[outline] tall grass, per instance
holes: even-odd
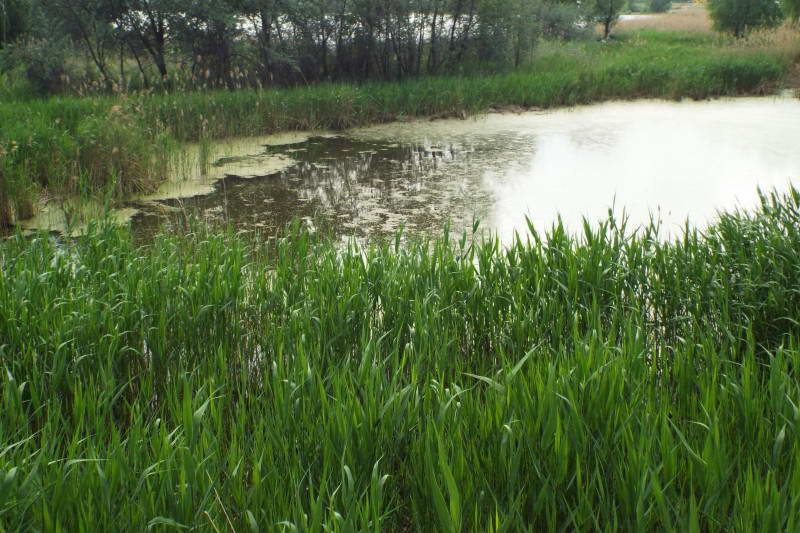
[[[723,95],[768,93],[787,71],[790,59],[761,47],[757,50],[714,46],[713,38],[645,31],[626,37],[623,42],[544,45],[532,63],[515,72],[477,76],[447,76],[424,78],[395,83],[370,83],[362,85],[323,85],[276,91],[247,90],[149,96],[139,103],[146,122],[168,124],[172,134],[182,140],[196,140],[206,135],[212,138],[243,134],[262,134],[290,129],[345,128],[415,116],[457,116],[483,112],[490,108],[509,106],[547,108],[614,99],[645,97],[673,98],[688,97],[700,99]]]
[[[516,106],[548,108],[612,99],[646,97],[673,98],[765,93],[771,91],[789,70],[792,60],[782,46],[775,49],[761,41],[752,47],[717,45],[711,37],[693,34],[645,31],[629,35],[617,43],[588,43],[543,46],[534,61],[517,72],[416,79],[398,83],[371,83],[363,85],[322,85],[292,89],[221,91],[84,98],[68,97],[43,100],[13,98],[14,91],[0,92],[0,97],[8,99],[0,104],[0,152],[6,153],[2,171],[3,191],[13,212],[27,212],[43,190],[56,197],[67,195],[120,198],[131,192],[151,190],[164,179],[182,142],[283,131],[322,128],[340,129],[416,116],[463,116],[496,107]]]
[[[538,531],[542,530],[791,531],[800,527],[800,344],[800,263],[800,192],[765,197],[758,213],[728,213],[704,234],[689,229],[677,242],[662,242],[653,227],[632,233],[613,220],[573,238],[558,224],[544,236],[532,232],[504,249],[493,239],[445,236],[433,240],[346,247],[295,226],[269,244],[199,231],[188,238],[161,237],[148,247],[136,248],[126,230],[98,226],[89,238],[60,242],[46,236],[12,239],[0,246],[0,529],[58,531],[201,529],[211,531]]]

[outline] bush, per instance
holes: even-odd
[[[30,38],[10,47],[3,53],[2,64],[3,70],[9,70],[20,67],[35,92],[42,94],[51,94],[63,92],[67,87],[70,76],[67,65],[69,46],[64,40],[56,40]]]
[[[783,18],[780,3],[762,0],[710,0],[709,4],[710,12],[716,30],[731,33],[737,38],[744,37],[750,30],[761,27],[774,27],[780,24]]]
[[[670,10],[672,6],[672,0],[650,0],[650,11],[656,13],[662,13],[666,12]]]
[[[19,0],[3,0],[0,4],[0,49],[7,43],[11,43],[17,40],[26,32],[28,23],[26,15],[27,11],[24,1]]]
[[[545,39],[564,40],[577,40],[589,38],[593,35],[593,31],[590,25],[580,23],[585,18],[584,13],[578,5],[557,3],[551,4],[548,3],[543,5],[539,15],[542,26],[542,34]]]

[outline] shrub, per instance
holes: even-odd
[[[656,13],[662,13],[666,12],[670,10],[672,6],[672,0],[650,0],[650,11]]]
[[[566,40],[576,40],[585,39],[591,37],[593,33],[592,28],[588,25],[581,23],[585,15],[582,9],[578,5],[557,3],[551,4],[544,4],[539,14],[542,26],[542,34],[545,39]]]
[[[792,23],[796,23],[800,22],[800,0],[782,0],[782,6],[786,15]]]
[[[784,17],[779,2],[764,0],[710,0],[708,5],[716,30],[731,33],[737,38],[744,37],[750,29],[762,27],[776,27]]]
[[[64,91],[71,76],[67,66],[69,47],[65,40],[29,38],[15,45],[10,46],[4,55],[3,62],[4,70],[9,70],[15,67],[20,67],[34,90],[41,94],[59,93]]]

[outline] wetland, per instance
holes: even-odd
[[[85,42],[36,35],[12,45],[17,69],[0,73],[0,232],[0,377],[0,531],[606,531],[800,531],[800,117],[800,37],[791,23],[738,38],[716,33],[704,4],[681,4],[662,14],[626,14],[606,40],[592,39],[596,17],[566,2],[502,0],[362,0],[347,5],[394,9],[335,14],[294,6],[343,7],[345,2],[212,2],[192,20],[163,0],[119,4],[122,9],[69,18],[84,0],[47,1],[64,9],[41,11],[88,31]],[[67,57],[64,45],[90,52],[109,42],[119,46],[119,56]],[[209,18],[246,5],[264,8],[243,18]],[[9,0],[4,25],[28,0]],[[170,16],[163,49],[154,44]]]
[[[659,221],[665,235],[680,233],[685,222],[702,227],[714,221],[718,211],[758,206],[759,190],[786,190],[800,175],[800,155],[796,141],[800,136],[800,99],[788,95],[768,97],[732,98],[700,102],[637,101],[596,104],[571,109],[490,114],[464,120],[409,121],[338,132],[310,132],[211,143],[207,153],[210,165],[191,164],[151,194],[127,202],[119,217],[132,216],[134,232],[155,235],[164,224],[175,227],[193,218],[250,231],[275,234],[296,216],[341,238],[392,237],[401,227],[412,234],[435,236],[448,224],[457,233],[471,226],[474,219],[507,242],[517,232],[526,234],[528,220],[540,231],[548,230],[560,217],[571,230],[581,230],[583,218],[593,223],[607,219],[609,212],[626,217],[631,229]],[[197,147],[190,147],[185,158],[192,163],[198,155]]]

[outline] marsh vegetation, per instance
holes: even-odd
[[[163,228],[142,240],[129,227],[88,219],[84,235],[17,232],[0,242],[0,531],[610,531],[794,531],[800,526],[800,192],[791,187],[762,193],[756,206],[723,210],[707,225],[687,221],[681,232],[616,216],[576,223],[529,221],[508,239],[473,222],[462,232],[443,222],[433,236],[409,229],[358,240],[297,221],[266,231],[213,226],[183,218],[180,232]],[[622,19],[605,42],[552,32],[554,28],[582,31],[600,21],[566,3],[538,2],[537,27],[477,25],[475,32],[504,27],[507,46],[500,62],[479,61],[481,39],[464,41],[473,60],[449,64],[453,50],[433,36],[464,24],[453,6],[503,6],[503,2],[419,2],[432,9],[404,19],[395,13],[335,46],[337,28],[277,19],[229,42],[230,19],[181,16],[160,54],[131,11],[93,11],[93,16],[69,20],[70,9],[95,3],[53,1],[74,32],[63,43],[94,55],[70,77],[57,75],[44,98],[34,90],[51,62],[7,70],[0,79],[0,225],[15,224],[47,202],[74,219],[87,199],[105,211],[133,196],[153,192],[171,175],[189,169],[211,179],[230,166],[277,164],[271,151],[256,162],[231,157],[214,167],[215,144],[227,138],[381,124],[396,138],[382,141],[387,151],[419,150],[388,123],[413,118],[469,117],[492,110],[540,109],[648,97],[673,99],[770,94],[791,85],[800,51],[797,30],[787,26],[735,36],[716,34],[704,10],[684,5],[664,14]],[[380,52],[398,30],[399,19],[422,32],[402,33],[419,48],[398,50],[386,65],[343,61],[361,51]],[[267,70],[237,64],[247,40],[286,27],[297,33],[268,54],[248,56]],[[229,57],[180,47],[230,42]],[[40,36],[17,50],[31,60],[49,45]],[[311,46],[324,36],[338,53],[319,61],[324,48]],[[429,165],[439,165],[445,149],[429,146]],[[397,67],[411,56],[422,66],[413,73]],[[199,64],[181,75],[179,55]],[[325,7],[326,2],[286,2],[285,6]],[[348,68],[358,64],[376,70],[362,77]],[[12,35],[7,8],[0,35]],[[301,50],[296,68],[280,67]],[[341,188],[354,178],[331,175]],[[741,157],[739,145],[726,145],[726,152]],[[246,10],[272,3],[241,2]]]
[[[172,91],[135,91],[110,94],[76,86],[75,90],[90,94],[31,99],[31,84],[17,71],[6,73],[0,81],[0,177],[0,221],[6,225],[34,213],[44,200],[68,205],[63,199],[78,196],[101,198],[109,205],[134,193],[151,191],[170,174],[186,142],[204,142],[231,136],[260,135],[289,130],[340,129],[413,117],[470,116],[495,108],[548,108],[608,100],[646,97],[703,99],[715,96],[770,93],[791,82],[800,47],[796,31],[788,28],[753,34],[745,40],[714,34],[704,10],[685,6],[675,12],[655,16],[662,29],[642,28],[656,23],[639,19],[621,22],[616,39],[610,42],[579,41],[537,41],[517,66],[504,66],[503,62],[479,63],[463,71],[445,68],[436,76],[410,76],[400,81],[330,82],[292,87],[248,88],[251,83],[240,78],[236,90],[217,89],[208,79],[198,86],[182,77],[171,80]]]
[[[388,530],[470,531],[611,530],[792,530],[797,527],[800,489],[798,299],[799,192],[767,197],[756,212],[726,214],[703,234],[690,230],[673,242],[662,242],[652,227],[633,233],[612,219],[575,237],[556,224],[546,235],[531,231],[509,246],[467,234],[341,249],[334,241],[296,226],[267,244],[201,229],[191,236],[160,236],[152,245],[137,248],[125,230],[99,226],[87,237],[70,244],[44,237],[11,239],[0,248],[0,330],[3,360],[0,468],[0,522],[8,529],[165,529],[335,531]]]

